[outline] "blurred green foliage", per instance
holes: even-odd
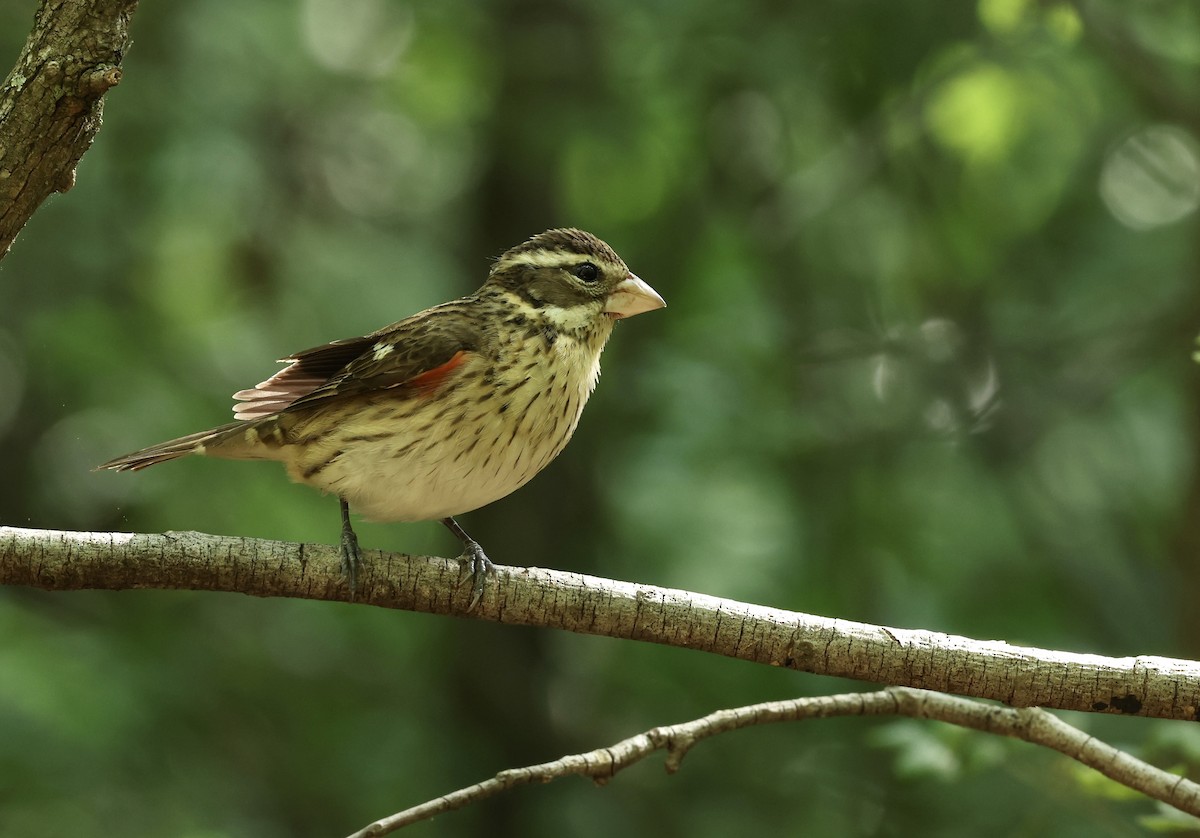
[[[1189,357],[1200,320],[1196,208],[1200,198],[1200,13],[1188,2],[678,3],[277,0],[243,4],[180,0],[140,4],[124,82],[107,96],[104,131],[81,164],[77,188],[42,207],[0,268],[0,523],[51,528],[201,531],[333,543],[337,506],[267,465],[185,460],[137,475],[92,474],[92,465],[137,447],[228,420],[228,394],[272,373],[271,359],[326,340],[362,333],[478,286],[493,254],[549,226],[578,225],[605,237],[669,302],[668,310],[622,325],[605,355],[606,374],[569,451],[521,493],[463,519],[495,560],[591,572],[840,617],[1099,653],[1200,656],[1199,372]],[[18,836],[327,836],[511,767],[593,747],[723,706],[861,686],[631,643],[335,605],[168,592],[46,594],[0,590],[0,834]],[[677,777],[645,763],[600,790],[576,780],[521,791],[413,829],[413,835],[1133,835],[1181,826],[1143,798],[1113,795],[1056,754],[925,723],[831,719],[725,737],[693,751]],[[1144,757],[1197,774],[1200,736],[1192,727],[1125,719],[1072,719]],[[361,526],[366,546],[451,555],[457,546],[437,524]],[[14,58],[35,11],[33,0],[0,4],[0,60]]]

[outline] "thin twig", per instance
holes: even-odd
[[[941,721],[1049,747],[1096,770],[1115,781],[1194,816],[1200,816],[1200,784],[1149,765],[1069,725],[1042,709],[1004,707],[917,689],[894,687],[871,693],[855,693],[771,702],[721,710],[687,723],[657,727],[613,745],[537,765],[502,771],[493,778],[458,790],[373,822],[349,837],[368,838],[389,834],[403,827],[486,799],[518,786],[579,774],[603,785],[618,772],[659,750],[667,751],[665,766],[669,774],[677,771],[684,756],[694,745],[712,736],[750,726],[840,716],[904,716]]]

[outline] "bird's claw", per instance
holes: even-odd
[[[468,611],[473,610],[478,604],[485,590],[487,577],[495,572],[495,566],[488,558],[479,544],[472,540],[466,542],[462,553],[459,558],[465,568],[469,573],[468,579],[472,582],[472,598],[468,607]]]
[[[352,529],[344,528],[341,535],[340,547],[341,571],[347,581],[351,601],[355,598],[357,582],[357,572],[362,563],[362,555],[356,535]]]

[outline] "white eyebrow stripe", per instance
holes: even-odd
[[[493,270],[504,269],[518,264],[530,265],[534,267],[564,267],[573,266],[588,261],[595,263],[601,263],[605,260],[583,254],[565,251],[541,250],[536,250],[519,254],[496,263]]]

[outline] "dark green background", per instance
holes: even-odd
[[[131,476],[89,471],[107,457],[228,420],[229,394],[271,374],[273,359],[326,340],[360,334],[478,286],[493,255],[548,226],[579,225],[607,239],[670,307],[621,324],[605,356],[605,374],[571,447],[528,488],[462,520],[497,562],[583,571],[838,617],[1079,651],[1200,657],[1199,371],[1190,357],[1200,322],[1196,206],[1200,183],[1200,7],[1188,2],[632,3],[146,0],[136,14],[124,81],[107,96],[104,129],[79,168],[78,187],[41,208],[0,268],[0,524],[65,529],[208,532],[334,543],[338,507],[270,465],[187,460]],[[49,594],[0,590],[0,834],[16,836],[329,836],[508,768],[594,747],[725,706],[864,686],[647,645],[341,605],[171,592]],[[1168,825],[1153,802],[1118,792],[1054,753],[928,723],[850,719],[745,731],[701,746],[670,779],[654,759],[599,789],[580,779],[526,789],[412,829],[412,835],[562,836],[889,835],[1116,836]],[[1141,720],[1071,716],[1072,721],[1166,767],[1200,763],[1200,728]],[[367,547],[454,555],[452,536],[433,523],[359,527]],[[32,21],[33,0],[2,0],[0,63],[9,67]]]

